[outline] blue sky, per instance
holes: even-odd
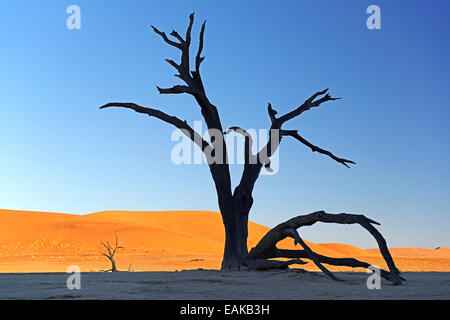
[[[291,121],[285,128],[297,129],[311,142],[358,163],[350,170],[288,138],[283,139],[280,152],[280,171],[275,176],[262,176],[256,185],[251,220],[271,226],[297,215],[322,209],[331,212],[363,213],[382,223],[380,229],[393,247],[410,246],[427,247],[450,246],[450,143],[449,56],[450,4],[446,1],[375,1],[179,1],[44,1],[34,2],[18,0],[0,3],[0,36],[3,44],[0,53],[0,208],[64,212],[81,214],[103,210],[218,210],[217,200],[208,168],[204,165],[176,166],[170,160],[172,126],[127,110],[113,109],[99,111],[98,106],[111,101],[130,101],[157,108],[191,122],[202,119],[198,107],[190,96],[161,96],[154,86],[169,87],[177,83],[173,69],[164,62],[165,58],[179,59],[177,50],[166,45],[150,28],[150,23],[169,33],[173,28],[184,34],[190,12],[197,12],[193,35],[196,40],[202,19],[207,19],[202,73],[209,99],[219,107],[224,127],[267,128],[269,124],[266,107],[268,101],[282,114],[299,105],[315,91],[326,88],[343,99],[314,109]],[[303,237],[316,242],[343,242],[367,248],[377,246],[370,236],[355,226],[317,225],[302,231]],[[366,8],[373,3],[381,7],[381,30],[368,30]],[[68,30],[66,9],[71,3],[81,7],[81,30]],[[233,183],[238,183],[240,167],[232,167]]]

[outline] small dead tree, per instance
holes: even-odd
[[[101,243],[106,249],[107,253],[100,252],[101,254],[110,260],[112,266],[111,269],[105,270],[107,272],[111,271],[112,272],[118,272],[116,265],[115,256],[116,253],[118,249],[123,249],[123,247],[118,245],[118,236],[116,231],[115,234],[115,244],[113,248],[109,243],[109,242],[104,243],[102,240]]]
[[[249,253],[247,246],[249,214],[253,204],[253,189],[262,169],[271,171],[271,158],[276,152],[283,137],[291,137],[315,152],[322,154],[347,167],[356,162],[335,156],[332,152],[321,148],[308,141],[296,130],[285,130],[282,126],[306,112],[325,103],[340,99],[331,96],[327,89],[316,92],[296,108],[281,115],[268,103],[267,110],[270,121],[270,130],[268,142],[255,155],[252,151],[252,136],[240,127],[233,126],[224,132],[218,109],[208,98],[200,72],[200,67],[205,58],[202,54],[206,21],[201,26],[199,37],[199,44],[192,69],[190,56],[191,34],[194,21],[194,14],[189,15],[189,23],[184,38],[174,30],[170,33],[171,39],[162,31],[152,26],[153,31],[168,44],[181,52],[180,62],[169,59],[165,61],[178,71],[175,76],[185,83],[168,88],[156,87],[160,94],[187,94],[193,97],[199,106],[203,118],[207,126],[210,139],[206,140],[185,121],[156,109],[141,106],[131,102],[110,102],[100,107],[100,109],[115,107],[126,108],[156,118],[177,128],[202,150],[206,158],[216,190],[220,210],[225,230],[225,244],[221,270],[232,270],[247,269],[251,267],[260,268],[273,268],[286,267],[286,263],[269,259],[281,254],[275,247],[276,242],[287,236],[294,237],[296,242],[303,246],[305,252],[290,252],[285,254],[295,258],[290,263],[301,263],[300,257],[312,259],[324,272],[331,276],[321,264],[324,263],[349,265],[349,260],[334,260],[330,258],[324,259],[313,253],[294,231],[304,223],[306,218],[297,217],[273,229],[263,238],[258,246]],[[245,160],[241,179],[236,188],[232,188],[227,149],[224,136],[232,131],[244,136]],[[397,270],[386,246],[383,244],[384,256],[390,268],[392,281],[397,284],[400,280]],[[347,223],[348,216],[325,216],[317,214],[316,221]],[[371,225],[372,220],[358,219],[374,235]],[[385,242],[383,237],[376,235],[377,241]],[[299,224],[290,225],[294,221],[300,221]]]

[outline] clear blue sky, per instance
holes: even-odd
[[[168,87],[178,82],[164,58],[178,59],[178,52],[164,43],[150,28],[152,24],[169,33],[174,28],[184,34],[190,12],[196,11],[195,40],[202,20],[207,19],[204,52],[207,58],[201,67],[208,96],[220,109],[224,127],[238,125],[244,128],[266,128],[270,125],[265,106],[269,100],[281,114],[297,106],[317,90],[329,87],[332,93],[344,98],[309,111],[286,126],[298,130],[311,142],[357,162],[350,170],[322,155],[312,153],[304,146],[285,137],[280,150],[280,171],[276,176],[262,176],[256,185],[251,220],[271,226],[296,215],[322,209],[331,212],[363,213],[383,224],[380,228],[391,246],[416,246],[423,247],[450,246],[450,168],[449,164],[450,76],[450,1],[270,1],[70,1],[1,1],[0,8],[0,153],[0,208],[64,212],[81,214],[103,210],[218,210],[216,194],[206,165],[176,166],[170,161],[172,126],[125,109],[98,110],[98,106],[111,101],[131,101],[147,106],[160,108],[190,122],[201,119],[198,108],[190,96],[160,96],[154,86]],[[317,225],[302,232],[306,239],[321,242],[344,242],[364,247],[376,247],[370,236],[355,226]],[[372,3],[381,7],[382,30],[367,30],[366,9]],[[66,8],[73,3],[81,7],[81,30],[68,30]],[[240,168],[233,168],[234,184],[238,181]]]

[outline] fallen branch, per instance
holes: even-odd
[[[298,216],[278,225],[269,231],[250,252],[245,263],[249,268],[253,268],[254,261],[258,261],[257,265],[259,269],[263,269],[264,260],[266,263],[265,269],[276,268],[279,266],[272,263],[272,258],[283,258],[298,259],[303,258],[312,260],[324,273],[334,280],[340,280],[331,272],[321,264],[327,264],[337,266],[357,267],[368,268],[372,265],[352,258],[333,258],[320,255],[312,251],[306,243],[299,236],[297,229],[303,226],[310,226],[317,222],[345,224],[358,224],[370,232],[376,240],[378,244],[380,251],[390,271],[381,270],[380,275],[384,278],[390,281],[395,285],[399,285],[405,279],[400,276],[400,272],[397,268],[387,247],[386,241],[373,224],[379,225],[379,223],[368,218],[363,215],[349,214],[344,213],[336,214],[332,214],[322,211],[318,211],[307,215]],[[294,244],[300,244],[304,250],[290,250],[277,248],[275,244],[288,237],[294,238]]]

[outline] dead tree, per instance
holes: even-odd
[[[109,242],[104,243],[102,240],[101,243],[106,249],[108,253],[105,253],[101,252],[101,254],[110,260],[112,266],[111,269],[105,270],[107,272],[109,271],[114,272],[118,272],[116,265],[115,256],[116,253],[118,249],[123,249],[123,247],[118,245],[118,236],[116,231],[115,236],[115,244],[113,248],[109,243]]]
[[[329,151],[316,146],[301,136],[297,130],[283,130],[283,125],[307,111],[317,107],[327,102],[340,99],[331,96],[326,89],[315,93],[296,108],[280,116],[269,102],[267,110],[271,122],[268,142],[254,155],[252,151],[252,137],[248,132],[238,127],[234,126],[224,132],[217,107],[208,99],[200,72],[200,67],[205,58],[202,54],[206,21],[202,24],[199,36],[199,45],[194,61],[193,71],[191,70],[190,59],[191,32],[194,21],[193,12],[189,17],[189,24],[184,38],[174,30],[170,33],[171,39],[165,33],[152,26],[154,32],[158,35],[168,44],[181,52],[180,63],[166,58],[166,62],[176,69],[177,73],[175,76],[182,80],[184,84],[179,84],[169,88],[157,88],[160,94],[187,94],[192,96],[199,106],[203,118],[208,128],[210,139],[206,140],[190,126],[187,122],[156,109],[145,107],[129,102],[111,102],[99,108],[120,107],[127,108],[146,115],[157,118],[179,129],[199,147],[205,154],[214,183],[218,199],[218,203],[225,229],[225,241],[222,270],[238,270],[242,268],[248,268],[249,261],[247,243],[249,213],[253,203],[252,193],[256,182],[263,167],[270,171],[270,159],[276,152],[283,137],[291,137],[308,147],[314,152],[323,154],[347,167],[355,162],[338,157]],[[229,166],[227,160],[227,150],[224,135],[233,131],[243,135],[245,140],[245,162],[241,179],[236,188],[232,190]],[[279,261],[271,261],[267,260],[265,265],[275,267],[279,266]]]

